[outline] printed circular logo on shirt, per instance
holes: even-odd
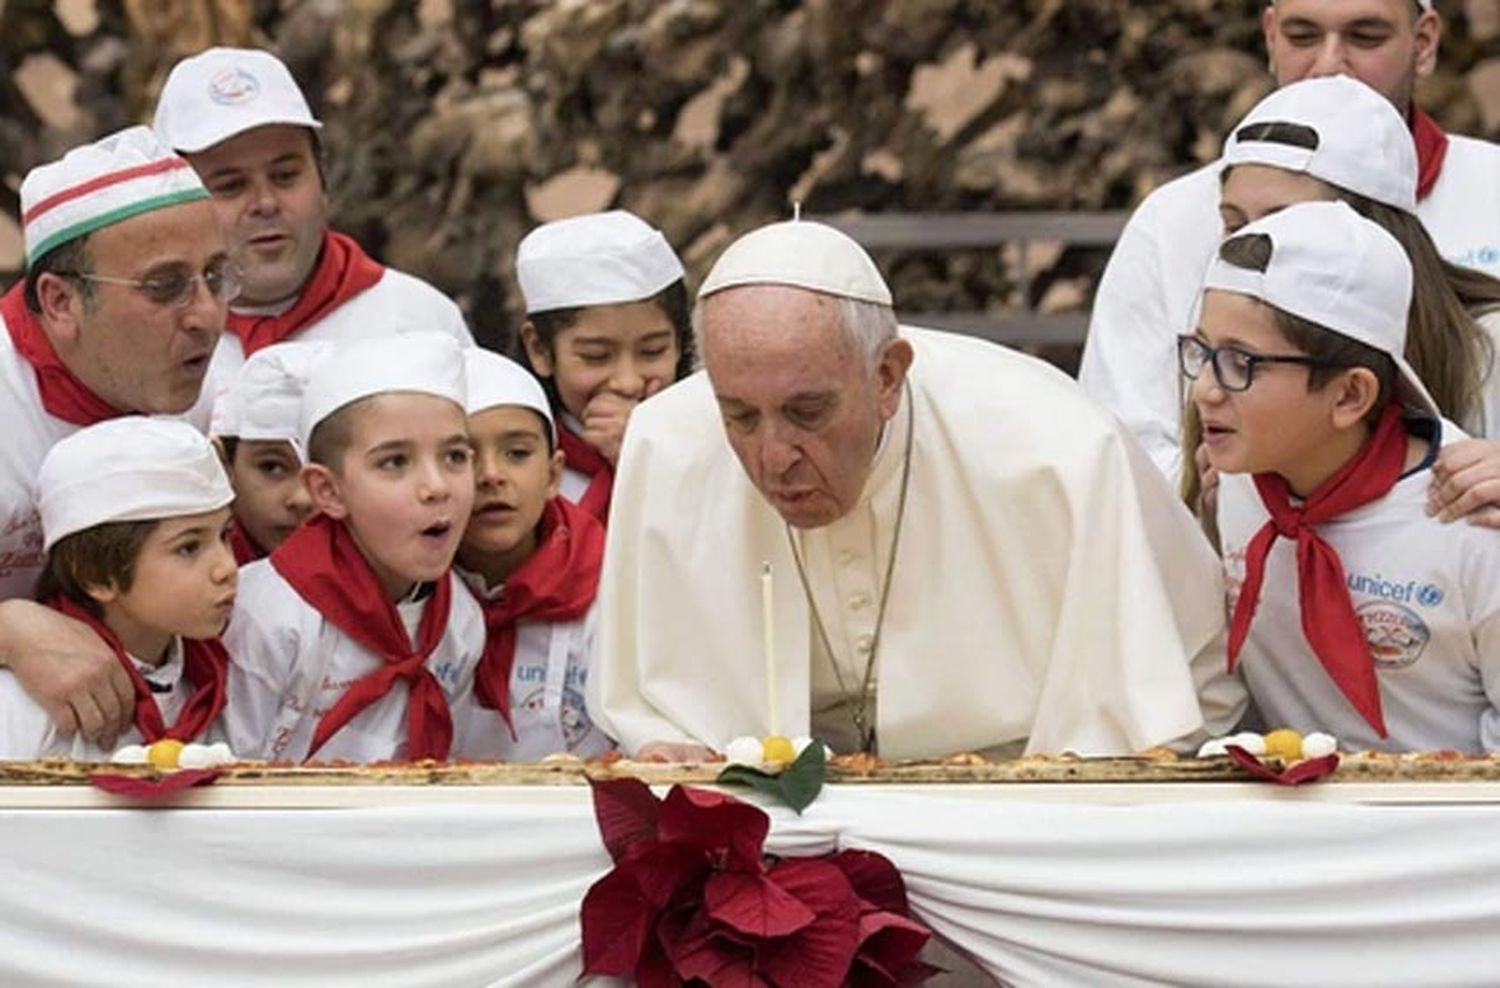
[[[1364,603],[1357,608],[1356,613],[1362,625],[1375,664],[1378,669],[1397,669],[1409,667],[1419,659],[1431,638],[1431,631],[1422,619],[1412,610],[1400,604],[1377,600]]]
[[[238,105],[251,101],[258,95],[260,88],[258,80],[251,74],[240,68],[232,68],[217,74],[209,81],[209,95],[211,100],[220,105],[229,106]]]
[[[1443,590],[1435,584],[1429,583],[1423,585],[1417,592],[1416,598],[1418,603],[1426,607],[1435,607],[1441,604],[1445,596]]]

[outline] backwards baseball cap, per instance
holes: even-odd
[[[685,276],[683,266],[663,234],[629,211],[617,210],[586,214],[543,224],[524,236],[517,249],[517,275],[528,314],[566,308],[635,302],[649,298]]]
[[[170,72],[159,98],[152,126],[163,142],[183,153],[197,153],[253,128],[275,124],[292,125],[320,129],[322,125],[313,115],[304,96],[287,67],[275,56],[263,50],[216,47],[179,61]]]
[[[126,416],[91,425],[56,442],[46,455],[38,471],[39,504],[46,551],[68,536],[105,523],[157,520],[216,510],[230,504],[235,496],[220,461],[208,439],[193,427],[180,420]]]
[[[1404,356],[1413,281],[1412,267],[1404,249],[1392,235],[1342,202],[1298,203],[1241,228],[1229,240],[1260,234],[1268,238],[1273,251],[1264,272],[1242,268],[1215,257],[1206,276],[1205,287],[1253,297],[1287,313],[1386,353],[1399,369],[1398,397],[1407,408],[1439,414],[1436,403]]]
[[[1232,132],[1223,152],[1223,165],[1259,164],[1307,174],[1345,190],[1408,212],[1415,211],[1418,165],[1414,141],[1406,121],[1390,101],[1365,84],[1347,75],[1300,80],[1274,91],[1254,107]]]
[[[546,421],[554,445],[557,441],[556,428],[549,403],[542,387],[536,377],[516,362],[492,351],[476,347],[470,347],[463,350],[466,374],[466,413],[472,416],[491,408],[502,406],[518,406],[536,411]]]
[[[251,441],[286,441],[292,444],[299,457],[305,459],[301,443],[300,419],[302,399],[310,368],[332,350],[332,344],[310,341],[294,341],[267,346],[254,353],[238,371],[226,389],[215,398],[209,434]]]
[[[331,347],[311,364],[301,400],[299,420],[299,437],[304,451],[316,426],[339,409],[361,399],[387,393],[413,393],[430,395],[451,401],[462,409],[466,407],[465,367],[461,346],[451,334],[428,331],[416,331],[364,339],[342,346]]]
[[[20,198],[27,267],[53,249],[86,234],[148,212],[209,197],[207,191],[189,164],[160,142],[149,129],[136,125],[69,151],[60,160],[31,169],[21,184]]]
[[[868,252],[845,233],[825,224],[796,219],[766,225],[741,236],[720,255],[698,292],[700,300],[731,287],[761,284],[797,287],[839,297],[891,306],[893,296]]]

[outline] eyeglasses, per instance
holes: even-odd
[[[1178,335],[1178,356],[1181,373],[1189,380],[1196,380],[1206,366],[1212,365],[1216,381],[1223,390],[1230,392],[1243,392],[1253,384],[1255,368],[1262,364],[1291,364],[1319,368],[1339,366],[1332,362],[1302,355],[1266,355],[1254,353],[1233,346],[1213,347],[1194,335]]]
[[[186,309],[195,299],[200,277],[211,296],[219,303],[229,303],[239,296],[242,285],[242,270],[230,260],[216,261],[204,268],[200,275],[184,270],[177,270],[143,279],[129,279],[76,271],[65,273],[80,280],[133,287],[154,304]]]

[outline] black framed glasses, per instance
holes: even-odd
[[[238,265],[226,259],[210,263],[199,275],[183,269],[154,275],[144,279],[130,279],[78,271],[66,272],[72,277],[91,282],[122,285],[134,288],[154,304],[182,308],[189,306],[196,296],[198,282],[200,278],[211,296],[220,303],[228,303],[238,297],[241,291],[243,274]]]
[[[1253,353],[1234,346],[1213,347],[1193,334],[1178,335],[1178,359],[1181,372],[1188,380],[1196,380],[1206,366],[1211,365],[1218,385],[1225,391],[1240,392],[1247,390],[1253,382],[1256,366],[1264,364],[1290,364],[1318,368],[1335,367],[1334,363],[1303,355],[1269,355]]]

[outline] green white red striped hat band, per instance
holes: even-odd
[[[208,193],[188,162],[163,145],[148,127],[134,126],[71,150],[58,161],[32,168],[22,183],[20,194],[27,267],[52,250],[85,234],[154,210],[208,198]]]

